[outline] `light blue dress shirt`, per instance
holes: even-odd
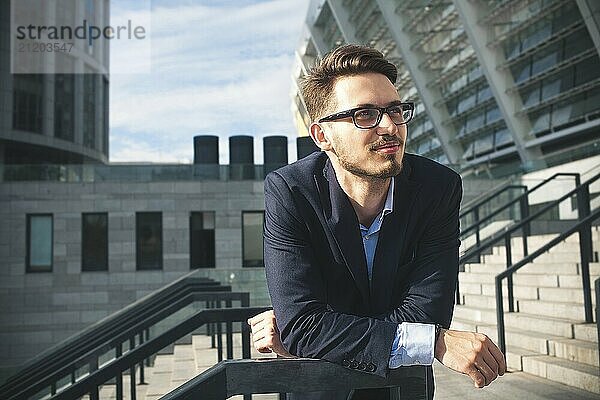
[[[404,322],[398,325],[395,338],[392,347],[389,362],[389,368],[397,368],[401,366],[416,365],[432,365],[434,357],[435,325],[431,324]],[[386,215],[393,212],[393,203],[395,180],[396,179],[392,178],[382,212],[372,223],[368,228],[360,224],[360,230],[362,237],[368,272],[369,281],[372,281],[373,262],[378,240],[380,228]]]

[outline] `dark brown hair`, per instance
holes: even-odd
[[[312,67],[308,74],[301,82],[301,91],[309,115],[313,121],[321,117],[334,106],[333,101],[333,89],[337,79],[341,77],[350,76],[365,73],[380,73],[384,75],[394,84],[397,78],[397,68],[384,58],[383,54],[377,50],[366,46],[348,44],[336,48],[327,54]]]

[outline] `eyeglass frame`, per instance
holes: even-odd
[[[397,126],[407,125],[414,117],[415,111],[415,102],[401,102],[399,103],[393,104],[387,107],[367,106],[362,106],[339,112],[323,117],[318,120],[318,123],[326,122],[330,122],[350,117],[352,120],[356,128],[361,129],[371,129],[377,127],[381,122],[384,113],[388,114],[391,121],[391,117],[389,113],[389,109],[395,107],[409,106],[411,113],[411,115],[409,119],[401,123],[393,123]],[[360,127],[356,122],[355,113],[360,110],[367,110],[370,109],[375,109],[379,111],[379,115],[375,124],[369,127]]]

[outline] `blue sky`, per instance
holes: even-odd
[[[193,158],[193,136],[200,134],[215,134],[220,136],[220,163],[228,163],[227,137],[237,134],[246,134],[255,136],[255,162],[262,163],[262,136],[286,134],[291,144],[297,135],[290,110],[290,96],[294,52],[301,40],[302,28],[309,0],[236,1],[214,0],[153,0],[151,4],[150,42],[151,46],[150,73],[113,73],[110,77],[110,161],[159,162],[190,162]],[[113,10],[135,21],[140,2],[120,2],[120,9]],[[295,159],[295,146],[290,146],[290,160]],[[132,53],[127,56],[133,64],[137,55]]]

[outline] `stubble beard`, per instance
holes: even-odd
[[[398,161],[396,157],[398,154],[384,154],[382,155],[386,160],[377,166],[380,168],[374,169],[375,168],[370,169],[366,168],[362,165],[352,160],[348,157],[348,153],[344,152],[338,152],[333,146],[332,151],[336,156],[341,167],[352,174],[362,178],[378,180],[387,179],[398,175],[401,171],[403,166],[402,161]],[[399,151],[403,152],[403,148]]]

